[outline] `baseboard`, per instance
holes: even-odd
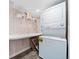
[[[27,48],[21,51],[10,56],[9,59],[18,59],[24,56],[33,50],[32,49],[31,47],[29,48],[27,50]]]

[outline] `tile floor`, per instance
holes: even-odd
[[[36,53],[37,52],[33,51],[23,57],[19,59],[42,59],[40,58],[39,57]]]

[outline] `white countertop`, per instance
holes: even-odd
[[[10,34],[9,36],[9,40],[13,40],[25,38],[28,38],[36,36],[42,35],[42,33],[30,33],[26,34]]]

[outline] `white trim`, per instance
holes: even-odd
[[[41,36],[41,37],[50,39],[62,41],[67,41],[65,40],[67,39],[58,37],[46,36]]]

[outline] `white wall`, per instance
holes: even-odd
[[[27,17],[28,17],[30,16],[25,17],[27,16],[22,12],[15,8],[10,7],[10,11],[8,12],[10,12],[9,17],[9,33],[12,34],[21,34],[32,33],[36,33],[40,32],[40,26],[39,26],[40,24],[39,21],[40,23],[39,18],[32,18],[32,15],[28,21]],[[19,17],[17,17],[18,14],[22,15],[26,18]],[[33,19],[34,19],[34,20],[33,21]]]

